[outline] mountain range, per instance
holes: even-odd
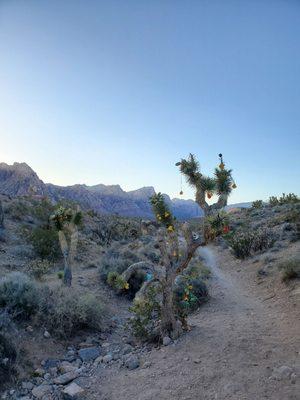
[[[14,163],[12,166],[5,163],[0,163],[0,193],[8,195],[12,197],[30,195],[48,197],[53,201],[56,202],[62,199],[72,200],[78,203],[85,209],[92,209],[98,213],[107,214],[118,214],[124,216],[132,217],[153,218],[151,207],[149,203],[149,199],[155,192],[154,187],[145,187],[135,190],[127,192],[122,189],[119,185],[106,185],[100,184],[92,186],[88,186],[84,184],[77,184],[70,186],[60,186],[48,183],[44,183],[27,163]],[[179,219],[183,220],[202,216],[203,212],[194,200],[172,199],[165,193],[164,197],[174,215]]]

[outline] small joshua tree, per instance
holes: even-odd
[[[182,227],[181,232],[177,231],[173,217],[165,202],[162,193],[152,196],[150,200],[157,220],[161,226],[158,232],[158,240],[157,245],[161,254],[160,265],[154,265],[144,262],[140,262],[132,265],[123,273],[123,277],[126,281],[131,273],[139,268],[151,273],[151,279],[147,280],[137,294],[138,298],[142,298],[153,285],[158,285],[162,294],[161,309],[160,316],[161,314],[160,328],[161,336],[169,335],[173,338],[178,337],[186,323],[176,309],[174,297],[174,289],[176,277],[181,274],[188,266],[198,247],[205,244],[202,237],[193,233],[186,222]],[[179,237],[184,236],[186,242],[184,249],[180,249],[179,244]]]
[[[200,171],[200,166],[194,155],[191,153],[187,159],[181,159],[181,161],[175,164],[180,167],[180,172],[186,177],[188,182],[196,191],[196,201],[203,210],[206,215],[212,214],[215,210],[219,210],[227,205],[228,198],[232,190],[236,188],[236,185],[231,175],[232,171],[231,169],[226,169],[222,154],[219,154],[220,162],[219,166],[215,168],[214,177],[210,177],[203,175]],[[210,199],[215,193],[218,197],[217,202],[211,205],[207,204],[206,197]]]
[[[77,249],[78,237],[78,227],[82,220],[82,215],[78,206],[75,211],[70,208],[59,207],[55,212],[50,218],[58,232],[59,241],[63,256],[64,260],[64,274],[63,281],[66,286],[71,286],[72,280],[72,267],[76,253]]]

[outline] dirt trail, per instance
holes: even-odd
[[[174,345],[155,350],[145,355],[144,359],[150,367],[130,371],[113,366],[97,371],[90,381],[90,398],[102,400],[172,400],[221,400],[225,399],[240,400],[294,400],[299,399],[299,349],[299,338],[289,331],[285,322],[285,317],[278,317],[282,310],[269,306],[254,291],[247,288],[231,273],[227,261],[219,254],[215,255],[215,249],[208,247],[200,250],[201,255],[213,273],[211,288],[211,300],[196,314],[190,318],[191,332],[185,335]],[[278,380],[272,378],[274,368],[288,366],[298,375],[296,380],[280,376]],[[298,319],[293,322],[300,328]]]

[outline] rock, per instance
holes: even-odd
[[[43,338],[49,339],[51,337],[50,333],[46,330],[45,329],[43,336],[45,337]]]
[[[103,362],[103,358],[104,357],[100,356],[99,357],[98,356],[94,362],[95,367],[96,366]]]
[[[63,361],[60,365],[59,369],[62,374],[66,374],[65,373],[74,371],[79,368],[73,365],[69,362],[67,361]]]
[[[32,390],[34,387],[33,383],[29,381],[27,382],[22,382],[22,386],[21,384],[22,389],[28,390]]]
[[[150,361],[146,361],[146,363],[145,361],[142,367],[144,369],[152,367],[150,366],[152,365]]]
[[[113,360],[113,356],[110,354],[108,354],[103,357],[103,361],[104,363],[108,363],[112,361]]]
[[[52,389],[51,385],[42,385],[35,387],[32,391],[33,396],[38,399],[42,399],[43,397],[48,395],[51,394],[52,390]]]
[[[286,379],[290,379],[294,371],[293,370],[293,369],[287,366],[280,366],[282,367],[275,368],[273,369],[273,373],[270,378],[274,380],[278,380],[278,381]]]
[[[76,369],[76,370],[68,372],[55,378],[54,378],[53,382],[58,385],[64,385],[72,381],[78,377],[80,376],[81,370],[80,369]]]
[[[63,393],[63,398],[67,400],[76,399],[74,400],[80,399],[84,397],[84,389],[74,382],[72,382],[72,383],[65,387],[62,393]]]
[[[58,367],[59,363],[60,365],[60,360],[58,359],[48,359],[43,362],[43,366],[45,369],[49,369],[54,367]]]
[[[163,339],[163,345],[166,346],[170,345],[172,342],[171,338],[169,336],[165,336]]]
[[[129,344],[126,344],[122,349],[120,353],[121,355],[125,355],[131,353],[133,351],[133,347]]]
[[[40,368],[38,368],[34,371],[33,375],[36,377],[42,377],[44,374],[45,373],[44,369]]]
[[[138,358],[136,356],[132,356],[130,357],[125,361],[125,365],[129,370],[133,370],[139,367],[140,364]]]
[[[294,384],[296,383],[297,375],[294,373],[292,373],[290,377],[291,383]]]
[[[197,364],[201,363],[201,359],[197,358],[192,361]]]
[[[92,347],[88,348],[80,349],[78,353],[82,361],[85,362],[93,360],[100,356],[100,351],[99,347]]]

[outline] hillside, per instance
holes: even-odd
[[[0,193],[8,195],[12,197],[29,195],[40,196],[46,196],[55,202],[64,199],[71,200],[79,204],[85,209],[90,209],[103,214],[118,214],[123,216],[132,217],[153,218],[152,210],[149,204],[149,197],[153,195],[155,191],[153,187],[145,187],[132,191],[126,192],[118,185],[111,185],[107,186],[102,184],[90,186],[79,184],[64,187],[51,184],[45,184],[31,168],[25,163],[15,163],[11,165],[0,163]],[[201,216],[203,215],[202,210],[194,201],[190,200],[175,199],[171,200],[169,196],[165,194],[165,198],[175,216],[179,219],[188,219]]]
[[[78,250],[73,268],[73,286],[64,290],[61,283],[62,258],[56,247],[55,237],[49,236],[48,215],[53,212],[53,206],[41,199],[1,195],[0,199],[4,209],[4,227],[0,229],[0,311],[1,332],[9,335],[18,348],[17,361],[10,355],[15,367],[9,370],[0,358],[0,385],[3,369],[13,375],[9,383],[4,379],[4,398],[12,400],[25,399],[61,400],[74,398],[105,400],[131,399],[150,400],[154,398],[184,400],[198,399],[262,400],[297,399],[300,369],[299,360],[299,283],[300,231],[299,204],[286,204],[238,210],[225,214],[231,231],[226,235],[221,235],[197,252],[192,263],[193,284],[202,288],[200,302],[188,314],[189,327],[179,339],[164,338],[163,342],[147,340],[133,334],[133,299],[142,284],[137,277],[129,279],[129,290],[115,288],[110,274],[120,273],[136,263],[159,265],[160,258],[156,243],[158,231],[155,224],[150,225],[146,233],[138,220],[116,216],[100,216],[88,211],[83,213],[83,223],[79,230]],[[291,270],[290,260],[298,260],[298,269]],[[241,250],[248,250],[247,239],[255,244],[247,254]],[[40,240],[41,230],[46,234],[47,246]],[[3,308],[4,301],[12,298],[13,302]],[[14,291],[6,290],[13,281]],[[41,263],[41,251],[47,263]],[[199,222],[194,221],[194,229],[199,228]]]

